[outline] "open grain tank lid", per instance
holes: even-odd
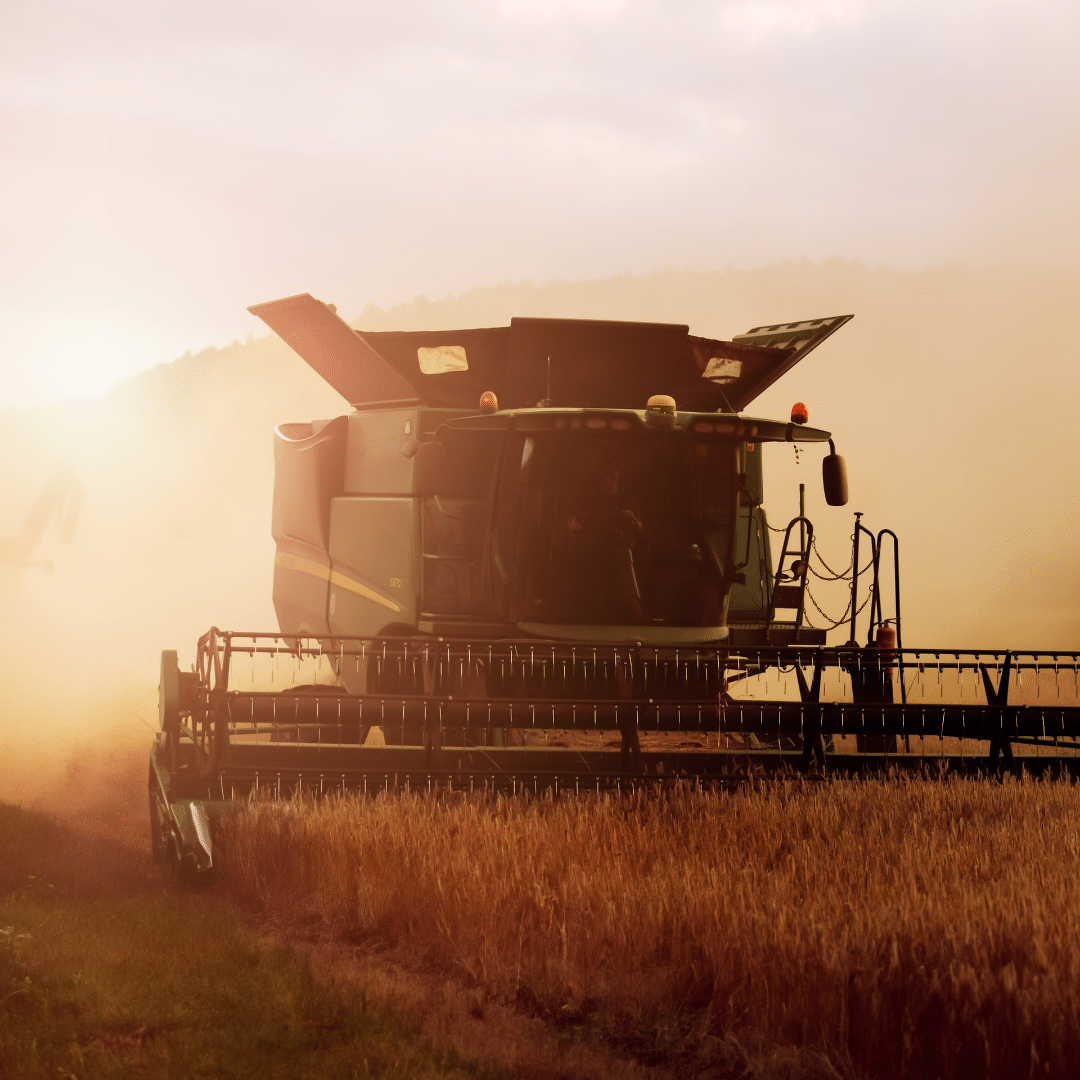
[[[542,403],[562,407],[639,408],[653,394],[670,394],[682,409],[705,412],[740,410],[853,316],[843,316],[758,327],[727,342],[690,335],[686,325],[559,319],[513,318],[509,327],[435,331],[358,333],[330,307],[306,293],[248,308],[281,336],[323,379],[355,406],[416,402],[435,407],[474,409],[483,391],[494,390],[503,409],[530,408]]]

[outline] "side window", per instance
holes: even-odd
[[[489,516],[489,499],[502,433],[489,431],[455,431],[451,429],[440,432],[439,443],[441,451],[435,494],[427,495],[423,501],[423,580],[424,610],[435,614],[478,615],[484,607],[483,560]]]
[[[492,580],[497,611],[505,617],[510,615],[511,586],[515,575],[519,523],[519,500],[521,489],[523,460],[531,459],[533,440],[517,434],[511,434],[508,439],[498,480],[491,547],[492,563]]]
[[[440,494],[450,497],[467,498],[487,498],[498,454],[499,443],[502,433],[495,431],[459,431],[451,429],[440,432],[439,441],[443,451],[440,482]]]
[[[744,507],[739,508],[738,517],[736,556],[736,567],[745,574],[745,583],[732,585],[729,612],[729,619],[737,623],[741,617],[761,617],[767,609],[771,583],[771,569],[769,563],[769,538],[763,511],[758,507]]]

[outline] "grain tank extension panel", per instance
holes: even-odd
[[[503,409],[530,408],[541,402],[560,407],[641,408],[650,395],[665,393],[675,397],[681,408],[703,412],[738,412],[852,317],[844,316],[756,328],[730,342],[693,336],[685,325],[581,320],[513,318],[509,327],[435,331],[358,333],[330,307],[306,293],[248,308],[288,343],[317,372],[353,406],[417,402],[435,408],[474,409],[483,391],[494,390]]]

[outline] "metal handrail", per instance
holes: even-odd
[[[861,524],[862,512],[855,512],[855,528],[853,536],[853,555],[851,597],[851,614],[850,633],[847,645],[854,648],[858,647],[856,628],[856,620],[860,609],[857,600],[857,594],[859,575],[859,542],[861,533],[865,533],[870,540],[872,557],[873,581],[871,597],[871,628],[873,624],[873,617],[878,589],[878,552],[877,541],[873,533]],[[872,628],[866,644],[872,644]]]
[[[899,669],[902,703],[906,703],[906,688],[904,674],[900,598],[900,567],[898,545],[898,536],[890,529],[881,529],[877,536],[875,560],[875,599],[877,611],[877,621],[875,625],[873,611],[871,615],[871,634],[876,625],[883,625],[880,590],[876,587],[881,583],[877,564],[883,551],[883,539],[887,536],[892,537],[894,557],[894,604],[895,614],[892,620],[895,624],[897,652],[899,659]]]

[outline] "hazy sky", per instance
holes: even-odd
[[[1080,264],[1080,77],[1080,5],[1074,0],[702,0],[465,0],[437,3],[97,0],[5,0],[0,6],[0,253],[0,406],[99,392],[119,377],[184,352],[263,330],[243,309],[250,303],[304,290],[337,302],[352,317],[369,301],[384,304],[506,280],[594,277],[670,266],[700,269],[836,256],[911,268],[954,260]]]

